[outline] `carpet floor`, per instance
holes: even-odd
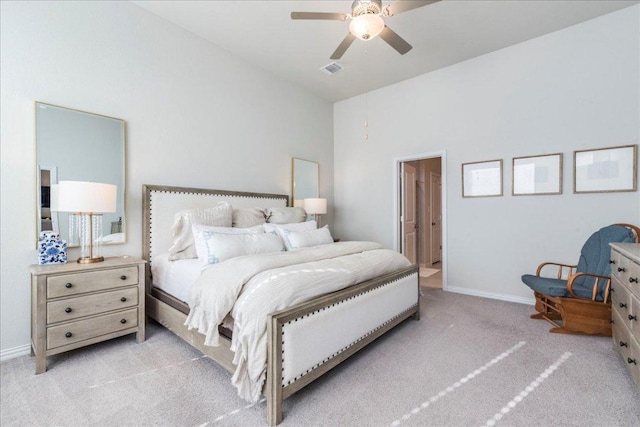
[[[421,321],[408,320],[320,379],[285,401],[283,426],[640,426],[640,393],[627,373],[621,357],[613,350],[611,338],[549,334],[549,323],[527,317],[534,311],[531,306],[426,289],[421,304]],[[250,404],[238,398],[230,382],[231,375],[158,324],[149,322],[146,342],[140,344],[130,335],[49,358],[49,371],[36,376],[33,357],[23,356],[0,363],[0,425],[6,426],[265,426],[265,403]]]

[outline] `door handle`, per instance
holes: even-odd
[[[431,225],[434,226],[437,224],[434,222],[432,222]]]

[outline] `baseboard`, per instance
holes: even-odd
[[[30,354],[31,346],[28,344],[16,347],[5,350],[0,351],[0,362],[14,358]]]
[[[493,299],[524,304],[531,305],[535,305],[535,298],[516,297],[512,295],[496,293],[475,290],[471,289],[452,286],[447,286],[446,291],[463,294]]]

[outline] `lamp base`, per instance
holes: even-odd
[[[104,257],[100,256],[102,257],[89,258],[91,257],[83,257],[78,259],[77,262],[77,263],[84,264],[100,262],[104,261]]]

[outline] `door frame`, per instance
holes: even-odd
[[[431,170],[429,177],[429,185],[430,195],[433,199],[433,181],[434,177],[438,177],[440,185],[439,191],[440,199],[440,223],[439,227],[440,233],[440,244],[438,262],[442,262],[442,197],[442,173],[437,174]],[[433,226],[429,223],[433,223],[433,206],[432,199],[430,202],[430,217],[427,221],[427,226],[431,226],[429,237],[430,237],[429,246],[430,262],[432,266],[434,262],[433,239]]]
[[[393,189],[392,217],[393,221],[393,249],[401,253],[400,242],[401,225],[400,222],[400,212],[401,208],[400,203],[401,196],[400,192],[401,178],[401,163],[405,162],[423,160],[434,158],[441,158],[441,196],[442,220],[441,224],[442,230],[442,264],[443,290],[447,291],[448,285],[448,255],[447,222],[447,171],[446,150],[440,150],[426,153],[416,154],[393,158],[393,180],[394,184]]]

